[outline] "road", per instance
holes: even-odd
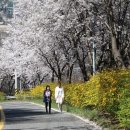
[[[3,108],[3,110],[5,114],[5,125],[3,130],[101,130],[101,129],[89,122],[86,122],[66,112],[60,113],[56,111],[54,111],[53,109],[52,114],[46,114],[45,112],[45,108],[41,106],[26,102],[3,102],[5,103],[0,103],[0,104]]]

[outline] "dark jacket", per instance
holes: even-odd
[[[49,90],[50,92],[50,96],[47,96],[46,94],[47,90],[45,90],[43,94],[43,102],[51,102],[51,98],[52,94],[51,90]]]

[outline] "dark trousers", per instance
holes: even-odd
[[[51,101],[49,102],[45,102],[45,105],[46,113],[49,113],[47,112],[51,113]],[[49,110],[48,108],[49,106]]]

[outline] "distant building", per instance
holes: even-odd
[[[13,16],[13,1],[11,0],[9,0],[6,7],[6,12],[5,13],[8,18],[12,18]]]
[[[6,38],[8,36],[7,29],[8,28],[7,25],[4,25],[3,22],[0,22],[0,48],[2,45],[2,40]]]
[[[12,18],[13,16],[13,0],[0,0],[0,12],[1,12],[4,14],[2,15],[8,18]]]
[[[2,46],[2,40],[8,36],[8,27],[7,22],[8,24],[8,19],[13,18],[13,0],[0,0],[0,46]]]

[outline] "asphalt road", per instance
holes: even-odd
[[[86,122],[70,114],[65,112],[61,113],[58,112],[53,110],[52,113],[53,114],[47,114],[45,113],[45,109],[44,107],[33,104],[26,102],[7,102],[3,103],[0,103],[0,104],[3,108],[5,115],[5,125],[3,130],[101,130],[101,129],[89,122]]]

